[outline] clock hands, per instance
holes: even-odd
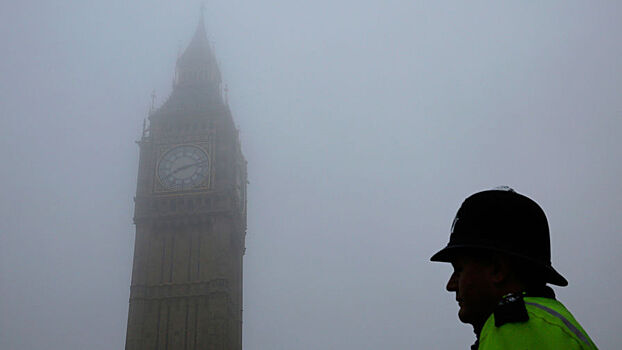
[[[207,160],[203,160],[203,161],[193,163],[181,166],[180,167],[173,170],[169,173],[167,177],[170,177],[179,172],[183,170],[187,169],[191,167],[198,166],[207,163]]]
[[[198,146],[190,145],[179,145],[168,150],[161,156],[157,166],[157,175],[163,187],[173,190],[184,190],[196,187],[203,184],[207,184],[207,179],[210,171],[211,165],[208,154],[204,149]]]

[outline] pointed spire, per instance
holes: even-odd
[[[177,63],[177,69],[178,73],[176,84],[183,84],[189,83],[194,85],[208,83],[213,84],[219,87],[221,83],[221,75],[215,57],[212,52],[205,28],[204,4],[202,3],[199,22],[190,43],[183,53],[179,57]]]
[[[192,42],[199,41],[200,41],[202,45],[204,42],[208,44],[207,33],[206,35],[205,24],[205,18],[204,14],[205,10],[205,6],[202,2],[201,7],[199,21],[193,37]]]
[[[173,81],[173,91],[163,104],[149,117],[157,119],[159,116],[174,115],[167,112],[169,111],[189,110],[204,111],[212,106],[220,106],[224,105],[221,74],[213,50],[208,40],[205,25],[205,16],[202,9],[200,14],[198,24],[191,40],[187,47],[178,56]]]
[[[200,8],[200,23],[203,24],[204,24],[204,14],[206,10],[205,2],[202,2]]]

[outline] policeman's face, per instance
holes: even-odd
[[[494,264],[475,259],[466,255],[455,256],[451,263],[453,267],[454,271],[449,280],[446,287],[448,291],[456,293],[456,299],[460,307],[458,315],[460,320],[465,323],[472,324],[476,330],[481,329],[486,320],[492,313],[498,300],[492,279]]]

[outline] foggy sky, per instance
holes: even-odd
[[[473,342],[471,327],[459,323],[454,296],[444,290],[451,266],[428,262],[430,256],[447,243],[451,222],[462,200],[470,193],[506,184],[539,202],[550,219],[553,265],[571,282],[568,287],[554,289],[599,347],[610,350],[621,346],[618,292],[622,287],[619,223],[622,209],[622,40],[621,4],[605,1],[492,2],[378,1],[213,1],[207,2],[206,28],[215,48],[248,165],[248,228],[244,266],[244,349],[251,350],[465,348]],[[119,349],[124,347],[134,238],[132,219],[138,155],[137,141],[155,89],[158,107],[170,93],[177,53],[189,42],[198,20],[199,2],[139,1],[29,1],[0,3],[0,160],[0,349]]]

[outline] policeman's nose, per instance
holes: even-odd
[[[456,273],[452,273],[447,283],[446,288],[447,291],[453,292],[457,291],[457,278]]]

